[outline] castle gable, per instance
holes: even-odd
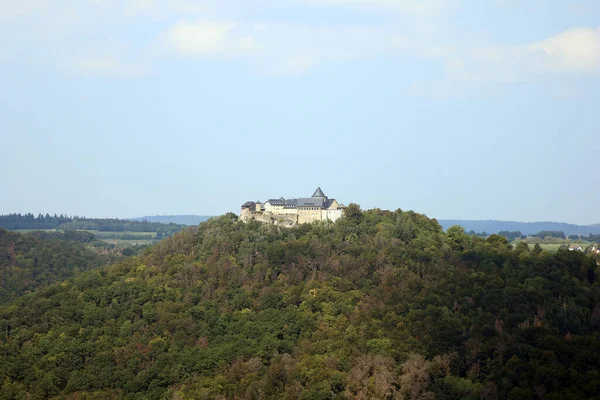
[[[324,207],[324,208],[334,210],[339,208],[339,205],[336,199],[328,199]]]

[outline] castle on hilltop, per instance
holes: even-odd
[[[278,199],[270,199],[263,203],[259,201],[249,201],[244,203],[241,207],[241,221],[257,220],[261,222],[278,225],[291,226],[298,224],[309,223],[316,221],[336,221],[342,217],[343,209],[346,207],[335,199],[328,198],[319,187],[310,198],[298,198],[286,199],[282,197]]]

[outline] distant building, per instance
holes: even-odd
[[[342,217],[343,209],[346,207],[335,199],[329,199],[323,192],[321,188],[317,188],[311,197],[307,198],[296,198],[286,199],[282,197],[278,199],[270,199],[261,204],[260,201],[256,202],[250,201],[244,203],[241,207],[241,220],[246,221],[253,219],[275,224],[282,223],[286,225],[291,225],[309,223],[316,221],[336,221]]]
[[[574,245],[570,245],[569,248],[570,251],[584,251],[583,247],[580,245],[576,244]]]

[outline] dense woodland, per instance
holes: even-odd
[[[141,399],[596,399],[600,390],[600,292],[597,261],[582,252],[530,250],[524,242],[511,249],[506,238],[495,234],[485,238],[468,235],[459,226],[444,231],[436,221],[414,212],[370,210],[363,212],[355,205],[348,206],[345,218],[334,224],[303,225],[286,229],[254,223],[242,223],[231,213],[165,239],[140,256],[129,257],[113,265],[88,271],[69,280],[40,290],[0,309],[0,398]]]
[[[49,229],[66,230],[95,230],[103,232],[156,232],[162,234],[160,236],[172,234],[181,230],[183,226],[173,223],[167,224],[155,222],[115,219],[104,219],[77,217],[70,217],[62,215],[47,215],[39,214],[37,217],[30,213],[28,214],[16,214],[0,215],[0,227],[10,230],[45,230]]]
[[[85,245],[94,242],[94,235],[87,232],[77,231],[55,232],[36,232],[26,235],[8,231],[0,227],[0,305],[5,304],[24,294],[31,292],[38,288],[62,281],[86,270],[109,264],[121,258],[118,253],[108,251],[100,246],[95,248]]]

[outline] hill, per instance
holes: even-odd
[[[154,223],[161,223],[165,224],[172,223],[182,225],[190,226],[194,226],[199,224],[208,220],[212,216],[186,215],[168,215],[164,216],[158,215],[156,216],[147,216],[136,218],[130,218],[130,220],[142,222],[142,221],[146,221]]]
[[[597,264],[591,257],[578,252],[530,250],[525,243],[511,250],[506,239],[495,234],[484,240],[453,227],[445,233],[437,222],[414,212],[372,210],[364,212],[350,204],[344,219],[332,225],[314,224],[285,229],[255,222],[241,223],[232,213],[173,235],[138,256],[82,274],[66,282],[45,288],[0,310],[0,391],[6,398],[131,399],[527,399],[597,398],[600,388],[600,293]]]
[[[462,226],[466,231],[485,232],[489,234],[497,233],[503,231],[519,231],[526,235],[533,235],[543,231],[561,231],[568,235],[576,235],[580,234],[586,236],[590,234],[596,235],[600,233],[600,224],[590,225],[579,225],[556,222],[523,222],[507,221],[485,220],[437,220],[445,230],[452,226],[457,225]]]
[[[19,296],[74,276],[84,271],[114,262],[120,258],[120,254],[96,251],[84,245],[94,240],[94,236],[86,232],[79,232],[51,233],[41,232],[25,235],[0,228],[0,304],[9,303]]]

